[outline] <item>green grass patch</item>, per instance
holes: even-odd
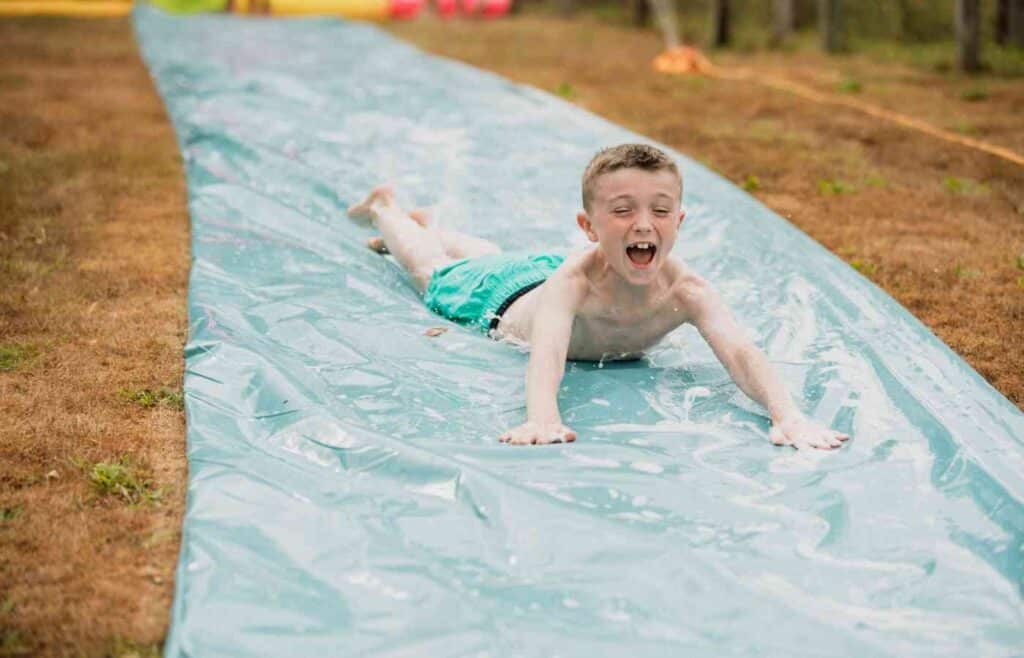
[[[20,516],[23,510],[23,505],[12,505],[14,506],[0,508],[0,525],[12,522]],[[2,612],[2,608],[0,608],[0,612]]]
[[[841,180],[828,179],[818,181],[818,189],[820,194],[827,195],[839,195],[853,192],[855,188],[850,184]]]
[[[975,86],[976,87],[971,87],[961,90],[960,95],[961,99],[967,102],[978,102],[983,101],[989,98],[989,92],[985,87]]]
[[[759,179],[760,178],[754,175],[748,175],[741,184],[741,187],[745,190],[751,192],[758,190],[762,187]]]
[[[979,278],[984,274],[981,271],[968,268],[958,262],[954,267],[954,274],[959,278],[966,278],[970,279]]]
[[[175,538],[175,532],[171,530],[161,530],[153,533],[141,542],[141,547],[147,550],[156,546],[161,545]]]
[[[0,635],[0,656],[27,656],[31,654],[32,650],[19,631],[11,629],[2,629],[2,635]]]
[[[1015,260],[1015,265],[1019,270],[1024,270],[1024,252],[1023,252],[1017,256]]]
[[[856,94],[861,92],[863,88],[862,84],[859,80],[848,78],[841,81],[836,87],[838,92],[850,94]]]
[[[568,100],[572,100],[578,96],[578,92],[574,86],[567,82],[563,81],[556,87],[555,92],[558,96]]]
[[[117,637],[108,650],[105,655],[111,658],[160,658],[161,652],[159,645],[153,644],[144,644],[123,638]]]
[[[859,272],[863,274],[868,275],[875,273],[879,267],[874,263],[866,259],[855,258],[850,261],[850,265]]]
[[[160,502],[164,489],[156,487],[149,476],[127,456],[122,456],[114,460],[90,464],[81,460],[73,461],[87,476],[95,494],[100,497],[114,497],[122,500],[131,506],[155,505]]]
[[[121,389],[118,393],[119,397],[127,401],[138,405],[144,408],[151,408],[161,405],[181,411],[184,407],[183,393],[167,388],[155,389]]]
[[[1017,278],[1017,284],[1020,288],[1024,289],[1024,276]]]
[[[866,185],[870,187],[877,188],[884,188],[888,186],[889,182],[884,176],[878,174],[874,174],[867,177],[865,181]]]
[[[33,346],[14,343],[2,343],[0,346],[0,372],[10,372],[15,370],[21,366],[35,355],[35,349]]]
[[[987,194],[989,189],[986,184],[967,178],[961,178],[953,176],[947,176],[943,181],[943,186],[946,191],[952,194],[974,195]]]

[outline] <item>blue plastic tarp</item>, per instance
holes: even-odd
[[[1007,656],[1023,654],[1024,416],[892,299],[751,197],[680,154],[689,213],[675,252],[711,280],[774,363],[806,413],[855,437],[840,452],[794,451],[769,445],[764,412],[744,398],[693,329],[678,329],[641,362],[569,365],[561,394],[563,417],[581,435],[576,444],[518,448],[497,443],[498,433],[524,420],[524,353],[430,315],[397,264],[364,248],[369,232],[345,220],[344,208],[382,180],[396,183],[406,205],[433,204],[442,225],[479,234],[509,248],[566,251],[584,246],[574,222],[582,168],[600,146],[643,139],[542,92],[421,52],[369,26],[330,19],[278,20],[224,16],[174,17],[142,5],[134,13],[139,42],[177,131],[188,179],[193,249],[185,384],[190,480],[168,656],[408,655],[413,656]]]

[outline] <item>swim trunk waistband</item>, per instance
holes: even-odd
[[[564,261],[564,256],[553,254],[500,253],[452,262],[434,272],[424,294],[424,302],[432,311],[461,324],[475,326],[485,334],[496,328],[501,317],[515,301],[537,286],[541,285]]]

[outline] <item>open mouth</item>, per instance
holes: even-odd
[[[653,243],[647,242],[637,242],[627,246],[626,250],[627,256],[632,263],[639,267],[645,267],[653,261],[657,248]]]

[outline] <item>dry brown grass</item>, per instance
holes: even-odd
[[[136,51],[127,20],[0,20],[0,248],[0,655],[104,656],[157,645],[167,628],[185,485],[183,417],[173,403],[144,407],[128,399],[125,390],[180,388],[188,258],[184,182],[171,129]],[[529,16],[491,23],[414,23],[393,26],[396,33],[427,48],[552,91],[567,82],[576,103],[697,157],[738,183],[756,175],[761,186],[753,194],[860,268],[912,310],[1019,406],[1024,404],[1024,293],[1013,261],[1024,248],[1024,172],[993,158],[876,122],[851,112],[807,105],[782,93],[735,83],[668,78],[649,71],[647,64],[660,48],[654,35],[597,24]],[[988,99],[967,104],[959,95],[967,82],[853,57],[832,61],[813,55],[774,55],[755,61],[739,55],[720,58],[720,64],[753,64],[826,88],[855,75],[871,100],[955,129],[970,121],[973,134],[1022,151],[1024,136],[1017,128],[1024,100],[1020,82],[988,79]],[[122,496],[98,496],[89,480],[89,465],[124,455],[165,491],[158,505],[128,505]],[[822,180],[845,181],[854,191],[831,195],[818,190]],[[951,177],[983,183],[982,188],[949,183]]]
[[[509,78],[568,96],[572,102],[690,155],[740,184],[756,176],[755,196],[850,263],[901,302],[1014,403],[1024,409],[1024,286],[1015,259],[1024,253],[1024,168],[976,151],[890,125],[851,110],[808,103],[786,93],[756,85],[712,79],[671,77],[654,72],[649,64],[662,48],[654,32],[618,28],[587,16],[573,21],[529,15],[501,21],[395,23],[388,29],[424,49],[494,71]],[[860,82],[864,100],[1024,153],[1024,87],[1019,79],[993,77],[971,80],[878,61],[866,56],[827,57],[811,53],[716,54],[719,65],[752,67],[838,93],[847,79]],[[984,100],[966,101],[964,90],[985,88]]]
[[[103,656],[160,642],[169,616],[185,481],[183,414],[175,403],[146,408],[127,399],[122,390],[180,386],[188,257],[184,185],[177,148],[160,102],[139,59],[127,20],[8,19],[0,21],[0,190],[0,350],[7,349],[9,371],[0,372],[0,590],[0,655]],[[165,489],[158,504],[129,505],[123,497],[99,495],[90,481],[91,465],[129,455],[138,474]]]

